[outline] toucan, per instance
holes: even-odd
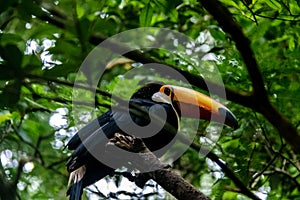
[[[126,135],[136,135],[140,134],[134,127],[146,127],[151,122],[153,113],[156,115],[164,114],[165,118],[161,123],[157,125],[162,127],[154,134],[150,134],[148,138],[146,131],[142,131],[145,135],[141,137],[143,142],[148,149],[153,152],[158,152],[155,156],[160,157],[165,152],[158,151],[171,142],[174,137],[174,130],[175,135],[180,126],[180,117],[195,118],[206,120],[210,120],[227,125],[235,129],[239,126],[236,118],[230,110],[220,103],[214,100],[208,96],[192,89],[173,85],[166,85],[162,83],[148,83],[135,92],[131,97],[129,101],[129,108],[140,108],[146,113],[137,112],[139,109],[123,109],[113,108],[91,122],[77,132],[70,140],[67,145],[68,149],[73,151],[67,163],[67,169],[70,173],[70,177],[69,184],[72,183],[67,192],[71,200],[80,200],[84,188],[92,184],[108,175],[113,175],[115,168],[104,163],[94,155],[91,151],[97,152],[101,155],[105,150],[105,146],[109,139],[113,138],[116,132]],[[172,130],[169,125],[173,128]]]

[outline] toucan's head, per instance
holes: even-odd
[[[172,105],[180,117],[197,118],[220,123],[225,124],[235,129],[239,126],[236,118],[230,110],[220,103],[214,100],[208,96],[194,90],[182,87],[170,85],[166,85],[159,83],[149,83],[137,91],[132,97],[133,98],[138,99],[136,98],[148,99],[158,103],[164,103]]]

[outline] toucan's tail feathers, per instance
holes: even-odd
[[[83,192],[83,178],[85,174],[86,170],[85,166],[83,166],[74,171],[70,174],[69,185],[71,185],[66,194],[70,196],[69,199],[72,200],[81,200],[81,196]],[[73,184],[71,183],[73,180]]]

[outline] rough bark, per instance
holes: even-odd
[[[131,163],[130,167],[133,167],[141,171],[147,171],[147,172],[140,174],[135,181],[139,183],[143,182],[144,184],[148,179],[152,179],[158,183],[162,187],[176,198],[180,200],[192,199],[197,200],[206,200],[211,199],[206,196],[196,188],[185,180],[179,175],[175,173],[168,167],[162,163],[160,161],[144,144],[141,139],[130,136],[125,136],[121,134],[116,133],[114,137],[107,146],[107,152],[110,156],[114,155],[114,159],[118,159],[123,161],[124,163],[128,163],[128,161]],[[114,145],[123,149],[131,152],[138,153],[138,158],[135,156],[132,160],[126,160],[129,158],[120,157],[113,152],[113,148],[109,148]],[[139,180],[139,177],[144,180]]]

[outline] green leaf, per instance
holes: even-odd
[[[0,33],[0,37],[1,45],[3,45],[14,44],[18,42],[23,42],[23,43],[25,42],[20,35],[21,34],[9,33],[2,33],[1,35]]]
[[[18,2],[18,0],[3,0],[2,2],[1,0],[0,13],[1,13],[6,10],[11,6],[12,6]]]
[[[7,64],[15,69],[20,69],[21,67],[22,59],[23,55],[16,45],[9,44],[3,47],[0,47],[0,56],[1,56],[3,60],[7,61]]]
[[[13,9],[7,9],[6,11],[1,13],[0,16],[0,27],[3,31],[6,28],[9,23],[13,18]]]
[[[178,10],[177,12],[176,8],[180,3],[180,1],[174,1],[158,0],[154,0],[155,7],[156,7],[162,11],[163,12],[169,13],[168,14],[168,15],[172,21],[176,22],[178,17]]]
[[[295,46],[295,41],[294,37],[289,37],[288,42],[288,44],[289,50],[293,51],[294,50],[296,45]]]
[[[0,113],[0,124],[10,119],[11,119],[12,116],[11,113]]]
[[[142,10],[140,16],[140,24],[142,27],[146,27],[151,25],[151,23],[153,15],[153,8],[149,2]]]
[[[215,40],[222,40],[222,41],[226,39],[226,37],[225,33],[215,28],[210,28],[209,31],[212,36]]]
[[[281,6],[280,3],[276,2],[278,1],[270,0],[264,0],[265,3],[270,7],[275,10],[281,10]]]
[[[15,82],[9,85],[8,85],[3,89],[1,94],[0,95],[0,108],[11,107],[15,105],[19,100],[20,99],[21,83],[19,81],[15,81]]]
[[[77,17],[80,19],[84,16],[85,12],[84,8],[82,8],[84,7],[77,4],[76,7]]]
[[[95,22],[94,21],[93,30],[95,31],[100,30],[102,29],[101,33],[104,35],[109,35],[116,33],[118,26],[118,22],[114,21],[116,20],[112,18],[105,19],[97,18]],[[102,28],[105,27],[105,29]]]

